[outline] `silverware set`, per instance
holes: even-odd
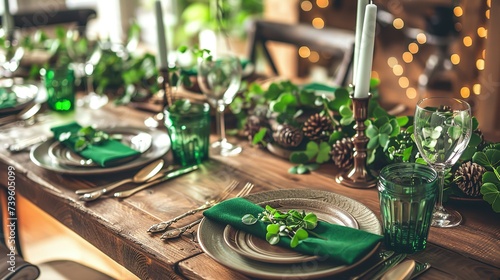
[[[164,163],[163,159],[159,159],[147,165],[137,172],[133,177],[124,179],[107,185],[94,188],[76,190],[75,193],[79,195],[79,200],[87,202],[93,201],[121,186],[128,183],[132,183],[136,184],[145,183],[128,190],[113,193],[112,197],[121,198],[126,198],[139,191],[165,181],[179,176],[198,169],[198,166],[192,166],[173,170],[172,166],[162,170]]]
[[[198,207],[188,211],[170,220],[161,222],[153,225],[147,231],[153,233],[162,232],[168,230],[163,234],[161,235],[160,239],[164,240],[169,239],[178,238],[188,230],[192,228],[201,222],[202,218],[196,220],[188,224],[178,228],[167,230],[171,225],[186,217],[193,215],[214,206],[219,203],[227,199],[230,195],[233,190],[238,186],[239,182],[233,180],[222,192],[215,197],[207,201],[203,204]],[[244,187],[234,196],[237,197],[242,197],[247,195],[253,190],[254,184],[250,183],[246,183]]]
[[[404,260],[408,256],[405,254],[396,254],[392,251],[384,251],[379,254],[379,260],[372,266],[355,276],[348,279],[353,280],[362,280],[366,279],[375,280],[381,279],[385,280],[400,279],[413,279],[427,270],[432,266],[428,263],[423,263],[412,260]]]

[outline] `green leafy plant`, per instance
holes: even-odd
[[[68,133],[62,133],[59,137],[58,141],[64,141],[72,138],[75,140],[74,149],[77,151],[81,151],[88,147],[92,145],[100,145],[107,141],[111,138],[110,135],[105,132],[100,130],[96,130],[94,127],[90,126],[80,128],[76,133],[66,132]]]
[[[488,171],[483,174],[482,181],[483,185],[482,185],[480,190],[484,200],[491,204],[494,211],[496,212],[500,212],[500,143],[498,143],[488,147],[482,151],[476,152],[472,159],[472,161],[485,167]]]
[[[247,225],[251,225],[256,223],[259,220],[267,224],[266,231],[266,239],[271,245],[275,245],[280,241],[280,237],[286,236],[290,238],[290,247],[295,248],[300,242],[300,241],[308,238],[310,233],[318,237],[320,237],[311,231],[316,228],[318,220],[316,215],[313,213],[307,213],[304,211],[290,210],[286,212],[282,212],[266,204],[265,210],[256,217],[251,214],[247,214],[242,217],[242,222]]]

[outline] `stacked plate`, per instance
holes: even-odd
[[[6,108],[0,108],[0,115],[12,114],[20,111],[35,101],[38,93],[38,87],[33,84],[29,83],[23,83],[23,81],[19,81],[12,79],[4,79],[0,81],[0,90],[10,94],[11,93],[15,94],[16,101],[14,106],[4,107]]]
[[[227,225],[223,225],[204,218],[198,229],[198,239],[203,250],[210,256],[220,263],[232,269],[253,277],[272,279],[284,279],[289,277],[310,279],[315,278],[331,276],[353,268],[363,262],[376,252],[378,246],[356,263],[351,265],[341,265],[322,259],[318,256],[305,255],[288,249],[270,245],[265,241]],[[269,205],[282,211],[293,209],[314,212],[320,220],[363,230],[376,234],[381,234],[382,230],[380,223],[374,213],[364,205],[350,198],[330,192],[316,190],[296,189],[265,192],[249,195],[247,199],[262,206]]]
[[[88,159],[83,158],[71,150],[55,139],[50,139],[33,148],[30,153],[31,160],[37,165],[45,169],[65,174],[82,175],[89,175],[104,174],[123,171],[137,168],[161,157],[167,153],[170,148],[170,139],[167,133],[157,130],[148,130],[139,128],[127,127],[114,127],[110,128],[98,128],[101,130],[113,136],[119,136],[122,143],[140,152],[139,156],[126,158],[109,167],[102,167]]]

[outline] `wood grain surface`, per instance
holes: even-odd
[[[93,187],[134,175],[135,170],[100,176],[70,176],[57,174],[37,166],[31,161],[28,152],[12,154],[0,146],[0,184],[7,182],[7,166],[13,166],[16,170],[17,193],[25,197],[142,279],[244,279],[248,278],[219,264],[202,251],[193,233],[175,240],[164,241],[146,231],[152,224],[172,218],[203,203],[221,191],[233,179],[241,181],[240,188],[246,181],[256,184],[253,193],[270,190],[304,188],[330,191],[350,197],[364,204],[379,216],[378,196],[376,189],[352,189],[337,184],[334,179],[337,170],[330,164],[323,165],[319,170],[307,175],[294,175],[286,172],[292,165],[287,160],[277,157],[262,149],[250,146],[248,142],[242,140],[243,152],[236,157],[223,157],[214,155],[196,171],[149,188],[125,199],[106,198],[87,203],[79,201],[74,190]],[[459,227],[447,229],[431,228],[428,249],[410,257],[432,263],[432,268],[418,279],[500,279],[500,214],[495,214],[487,203],[451,202],[446,205],[461,212],[465,222]],[[143,120],[150,114],[123,107],[116,107],[111,104],[98,111],[77,111],[73,117],[53,115],[50,121],[37,124],[33,127],[21,127],[7,126],[0,130],[0,141],[13,141],[14,137],[25,137],[31,131],[46,129],[61,119],[76,119],[80,122],[113,125],[143,126]],[[180,223],[186,223],[202,216],[198,214]],[[172,163],[171,154],[164,157],[168,164]]]

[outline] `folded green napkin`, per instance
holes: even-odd
[[[17,97],[16,93],[6,89],[2,88],[1,90],[0,88],[0,109],[10,108],[15,106],[17,103]]]
[[[316,228],[312,231],[325,239],[314,237],[310,234],[308,238],[302,241],[298,246],[292,249],[301,253],[311,255],[317,255],[329,260],[349,265],[354,263],[367,254],[382,240],[382,236],[351,228],[319,221]],[[204,216],[217,222],[231,225],[235,228],[246,232],[261,238],[265,239],[267,224],[259,220],[256,224],[250,225],[245,225],[240,219],[246,214],[253,214],[256,218],[259,213],[264,212],[263,208],[243,198],[234,198],[220,203],[205,211]],[[288,237],[281,237],[278,245],[289,248],[290,240]]]
[[[62,142],[65,146],[74,151],[83,157],[89,159],[91,159],[96,163],[104,167],[109,166],[126,158],[132,158],[137,156],[141,153],[125,145],[118,141],[111,139],[94,145],[90,145],[81,151],[75,151],[75,143],[77,139],[74,136],[63,141]],[[68,132],[76,135],[78,131],[82,128],[78,123],[74,122],[71,123],[51,128],[51,130],[54,134],[55,139],[59,139],[60,135]]]
[[[323,84],[314,82],[312,83],[306,84],[302,86],[303,89],[317,91],[321,91],[334,92],[336,88]]]

